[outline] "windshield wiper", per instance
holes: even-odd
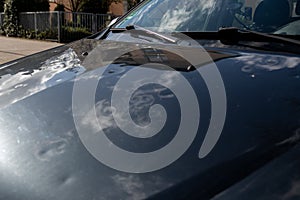
[[[112,31],[114,33],[118,33],[126,31],[133,30],[141,31],[141,33],[146,35],[149,36],[164,40],[169,42],[173,44],[177,44],[178,40],[174,38],[170,37],[172,36],[167,36],[163,34],[155,32],[145,28],[135,25],[129,25],[125,27],[127,28],[111,28],[110,31]]]
[[[222,43],[235,44],[241,41],[247,41],[268,42],[276,42],[288,44],[300,45],[300,41],[288,38],[281,36],[264,33],[253,31],[248,30],[240,29],[236,27],[228,27],[224,28],[221,28],[218,32],[218,34]]]
[[[274,50],[295,53],[299,54],[300,52],[300,41],[282,36],[257,32],[253,31],[240,29],[236,27],[228,27],[226,28],[222,28],[217,32],[218,38],[223,44],[228,45],[243,45],[242,41],[243,42],[256,42],[269,43],[268,45],[258,45],[256,44],[255,46],[245,45],[254,48],[260,48],[265,50],[269,46],[268,50]],[[273,44],[269,44],[271,43],[275,43]],[[291,48],[294,47],[296,48]]]

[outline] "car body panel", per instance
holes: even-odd
[[[104,129],[110,139],[119,146],[130,151],[144,152],[161,148],[173,138],[180,121],[179,117],[178,102],[170,90],[155,85],[142,87],[134,96],[147,97],[146,107],[137,111],[136,123],[149,123],[148,111],[151,105],[162,104],[168,112],[168,120],[164,129],[151,140],[131,138],[116,127],[111,112],[107,112],[112,91],[118,80],[131,69],[136,68],[146,69],[143,65],[149,58],[147,52],[156,58],[158,53],[151,48],[138,52],[131,52],[124,57],[119,58],[108,66],[98,63],[94,53],[97,48],[103,49],[102,41],[86,39],[73,43],[15,61],[1,66],[0,93],[1,100],[0,107],[0,199],[107,199],[182,198],[210,198],[229,188],[266,164],[294,147],[299,139],[300,97],[299,93],[300,69],[300,56],[293,54],[284,55],[263,51],[206,47],[207,51],[219,70],[224,82],[228,101],[226,120],[220,139],[210,154],[203,159],[199,159],[198,154],[210,121],[211,113],[210,109],[211,103],[210,94],[202,77],[194,70],[188,70],[189,64],[185,59],[173,57],[167,52],[159,52],[175,63],[171,66],[188,80],[195,92],[200,103],[201,118],[197,135],[191,147],[174,163],[167,167],[157,171],[144,174],[134,174],[117,171],[106,166],[93,157],[83,145],[77,132],[74,122],[72,108],[73,88],[76,78],[97,75],[97,69],[105,68],[95,95],[96,111],[107,116],[99,121],[109,120]],[[90,119],[87,112],[87,123],[92,126],[98,123],[96,119]],[[132,98],[130,102],[132,106],[140,103],[140,98]],[[153,63],[171,64],[163,60],[153,60]],[[150,70],[162,70],[153,66]],[[147,75],[140,73],[140,79]],[[202,67],[210,64],[204,62]]]

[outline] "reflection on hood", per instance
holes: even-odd
[[[26,71],[27,66],[24,66],[24,70],[20,70],[20,71],[13,74],[8,73],[2,76],[0,80],[0,107],[11,104],[32,95],[37,93],[45,89],[56,85],[67,80],[74,78],[78,73],[82,73],[85,69],[80,65],[80,61],[75,53],[72,49],[68,49],[61,56],[51,58],[45,61],[39,68],[35,69],[30,69]]]

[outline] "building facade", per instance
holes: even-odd
[[[123,15],[126,11],[127,13],[127,1],[125,0],[123,2],[119,3],[112,3],[109,8],[109,13],[120,16],[121,15]],[[65,11],[72,11],[70,3],[70,0],[49,0],[50,7],[50,11],[54,11],[54,10],[58,4],[60,4],[64,5],[65,9]],[[107,14],[105,13],[100,13],[103,14]],[[100,1],[102,0],[98,0]]]

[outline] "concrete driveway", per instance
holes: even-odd
[[[46,50],[52,48],[62,45],[58,43],[52,42],[41,41],[24,39],[16,38],[12,38],[8,37],[0,36],[0,64],[2,64],[12,60],[36,53],[40,51]]]

